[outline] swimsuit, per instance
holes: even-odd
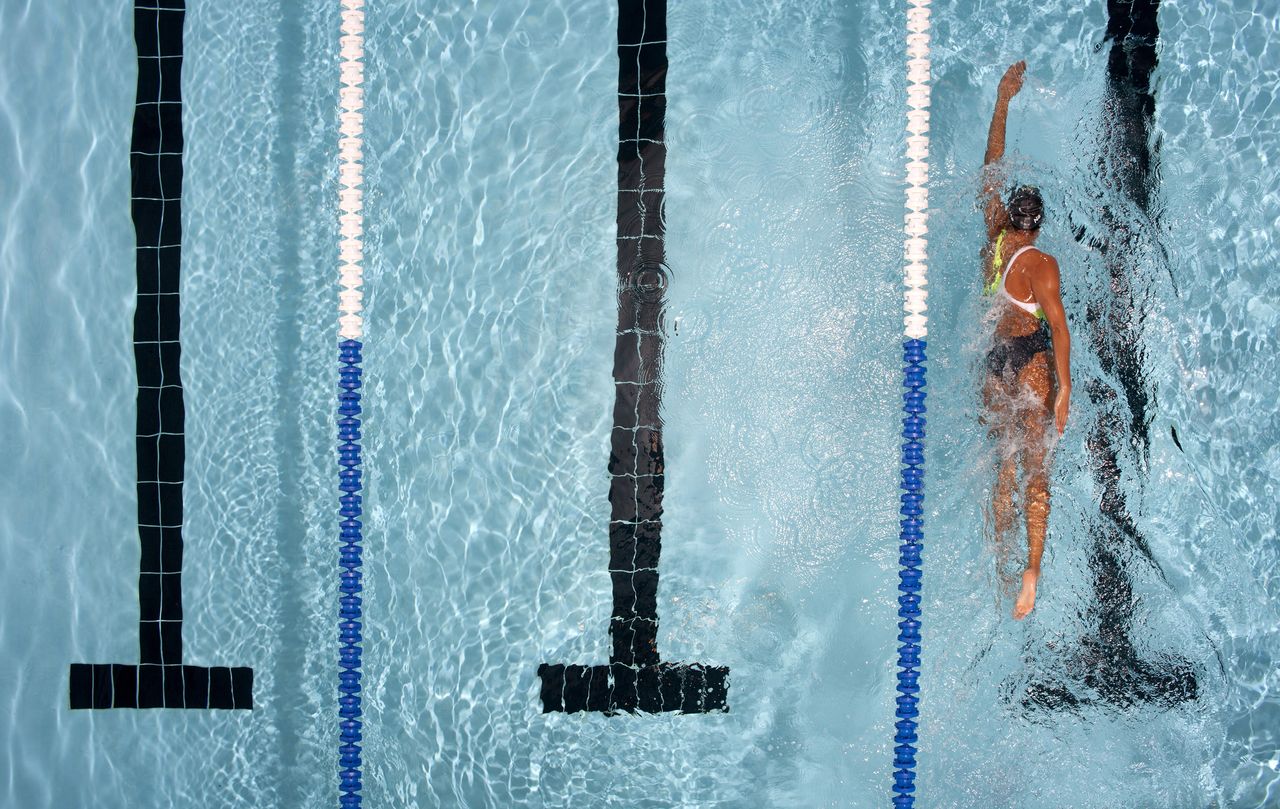
[[[1019,300],[1011,295],[1006,288],[1007,272],[1002,272],[1001,246],[1005,231],[1001,231],[996,240],[995,253],[993,260],[993,267],[997,273],[991,284],[984,289],[986,294],[1002,293],[1007,300],[1021,309],[1043,321],[1044,313],[1037,303]],[[1024,251],[1032,249],[1032,245],[1025,245],[1017,250],[1010,258],[1006,270],[1011,270],[1014,262]]]
[[[989,373],[996,376],[1003,376],[1007,371],[1016,378],[1023,368],[1039,353],[1052,350],[1051,333],[1042,320],[1039,329],[1029,334],[1011,337],[1002,337],[998,335],[986,358],[986,365]]]
[[[1026,250],[1031,249],[1030,245],[1022,247],[1011,256],[1004,272],[1000,269],[1003,262],[1000,255],[1004,231],[997,238],[993,266],[996,270],[996,278],[983,291],[987,294],[1002,293],[1005,300],[1039,319],[1039,329],[1029,334],[1011,337],[997,335],[994,344],[987,355],[986,362],[988,372],[1001,377],[1008,371],[1016,378],[1021,371],[1039,352],[1052,350],[1051,337],[1043,311],[1037,303],[1018,300],[1008,292],[1005,282],[1015,260]]]

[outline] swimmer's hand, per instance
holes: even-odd
[[[1059,389],[1055,399],[1054,407],[1054,411],[1057,429],[1060,436],[1064,433],[1068,417],[1069,407],[1070,391],[1070,387],[1064,387]]]
[[[998,88],[998,98],[1008,101],[1022,89],[1026,64],[1025,60],[1020,60],[1009,67],[1001,79]]]

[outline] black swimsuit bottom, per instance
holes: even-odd
[[[993,375],[1002,376],[1008,371],[1016,378],[1024,367],[1040,352],[1050,351],[1052,347],[1050,331],[1045,323],[1041,321],[1039,328],[1033,333],[1012,337],[996,336],[994,344],[987,354],[986,363],[988,371]]]

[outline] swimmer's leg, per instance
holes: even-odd
[[[1036,450],[1024,452],[1026,487],[1024,505],[1028,542],[1027,565],[1022,575],[1022,583],[1013,614],[1014,618],[1021,619],[1031,612],[1034,606],[1047,528],[1047,523],[1050,507],[1050,497],[1047,470],[1044,466],[1045,450],[1041,447]]]
[[[1035,396],[1036,404],[1027,408],[1022,419],[1023,439],[1021,454],[1023,477],[1025,482],[1024,507],[1028,544],[1027,564],[1022,576],[1021,588],[1013,612],[1013,618],[1021,620],[1033,610],[1040,571],[1050,506],[1049,475],[1046,439],[1052,411],[1050,406],[1049,355],[1045,352],[1037,355],[1020,374],[1020,379]]]
[[[1006,594],[1010,594],[1014,583],[1005,576],[1011,549],[1010,535],[1014,526],[1015,509],[1014,498],[1016,487],[1016,455],[1010,443],[1009,426],[1009,397],[996,380],[990,378],[984,391],[984,402],[987,412],[984,420],[989,426],[988,436],[994,440],[997,457],[996,478],[992,488],[991,511],[994,528],[994,544],[997,575]]]
[[[1005,575],[1012,548],[1011,534],[1014,528],[1015,508],[1014,497],[1017,483],[1016,476],[1016,457],[1004,447],[999,447],[1000,456],[995,483],[992,495],[992,508],[995,533],[996,565],[1007,593],[1011,583]]]

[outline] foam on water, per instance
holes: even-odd
[[[902,8],[835,2],[670,4],[666,241],[670,266],[663,392],[667,472],[659,614],[663,658],[730,666],[729,714],[612,717],[540,713],[535,669],[542,660],[607,661],[608,460],[615,312],[616,11],[605,2],[421,4],[371,3],[366,32],[367,391],[378,407],[367,414],[366,789],[369,805],[838,807],[888,801],[894,641],[902,196]],[[1097,177],[1107,118],[1103,5],[1046,4],[934,8],[930,179],[930,451],[920,789],[930,806],[1265,806],[1278,776],[1276,479],[1280,473],[1277,242],[1276,23],[1241,0],[1232,7],[1165,3],[1156,83],[1160,189],[1146,215]],[[4,4],[1,98],[0,403],[14,484],[0,491],[0,644],[8,659],[1,803],[28,807],[178,805],[217,795],[225,805],[314,806],[333,799],[331,393],[338,4],[316,3],[284,20],[278,3],[191,4],[186,30],[183,371],[187,394],[186,649],[191,660],[255,666],[254,712],[67,711],[65,666],[73,660],[130,660],[135,653],[137,544],[134,522],[133,251],[127,158],[135,66],[128,9]],[[1013,623],[983,534],[991,453],[977,420],[982,349],[977,176],[998,75],[1020,57],[1032,74],[1009,119],[1010,166],[1043,187],[1050,219],[1041,244],[1059,258],[1076,345],[1073,421],[1057,449],[1044,581],[1033,620]],[[1102,412],[1086,391],[1118,389],[1089,336],[1086,311],[1133,316],[1151,399],[1148,448],[1118,427],[1116,480],[1147,549],[1118,558],[1132,594],[1128,638],[1145,661],[1195,666],[1199,698],[1169,706],[1099,699],[1080,655],[1098,599],[1094,539],[1099,493],[1087,436]],[[1111,313],[1099,237],[1108,221],[1132,231],[1141,312]],[[1025,697],[1056,676],[1075,701],[1050,710]]]

